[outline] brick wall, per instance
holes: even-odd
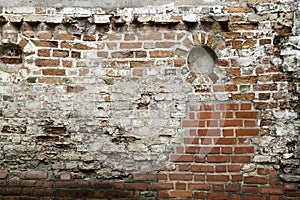
[[[298,28],[294,19],[297,9],[296,3],[288,1],[248,1],[246,6],[238,7],[224,6],[167,6],[105,10],[99,9],[34,7],[2,8],[0,20],[1,31],[0,96],[0,199],[153,199],[239,199],[244,200],[257,199],[268,200],[299,199],[299,128],[298,101],[299,91]],[[204,45],[213,51],[217,59],[212,72],[201,74],[207,63],[199,60],[199,65],[187,62],[189,51],[199,45]],[[208,63],[209,57],[203,57]]]

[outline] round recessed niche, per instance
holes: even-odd
[[[195,47],[190,50],[187,60],[189,66],[191,70],[197,73],[204,75],[208,75],[213,72],[213,70],[215,66],[217,60],[217,56],[213,49],[206,45],[201,45]]]
[[[0,46],[0,70],[7,72],[14,72],[18,71],[21,67],[23,63],[24,57],[21,47],[15,44],[10,44],[10,43],[8,44],[4,44]]]

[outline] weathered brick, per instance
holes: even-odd
[[[58,42],[56,41],[40,40],[33,40],[33,42],[36,46],[43,47],[58,47]]]
[[[25,178],[30,179],[44,179],[48,178],[48,173],[45,171],[30,171],[25,174]]]
[[[40,67],[55,67],[59,65],[59,60],[49,59],[36,59],[35,64]]]
[[[65,76],[65,69],[43,69],[42,71],[43,75],[48,76]]]
[[[158,50],[154,51],[150,51],[150,57],[153,58],[163,58],[172,57],[174,56],[174,52],[172,51],[165,51]]]

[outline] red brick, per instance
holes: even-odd
[[[239,40],[234,40],[236,41],[232,41],[232,48],[237,49],[241,49],[243,46],[243,41]]]
[[[258,109],[263,109],[261,110],[266,109],[270,109],[275,108],[277,107],[277,103],[275,102],[267,102],[269,103],[262,102],[258,102],[256,103],[255,104],[255,108]]]
[[[164,180],[164,181],[168,179],[168,175],[166,174],[157,174],[158,180],[161,181],[159,180]]]
[[[130,193],[127,191],[108,191],[104,193],[105,200],[106,199],[113,199],[124,198],[128,198],[130,197]],[[100,197],[102,197],[102,191],[98,191],[100,192]],[[95,195],[96,197],[96,194]]]
[[[241,72],[240,73],[240,68],[229,68],[231,69],[226,69],[227,74],[228,74],[236,76],[240,76]]]
[[[214,86],[213,88],[214,92],[233,92],[238,91],[237,85],[225,85],[223,86]]]
[[[239,106],[241,106],[241,110],[251,110],[252,108],[252,104],[250,103],[244,103]]]
[[[239,147],[234,147],[234,152],[237,154],[242,154],[247,153],[245,154],[250,153],[254,153],[254,146],[237,146]]]
[[[254,76],[243,76],[241,77],[236,77],[233,79],[236,84],[252,84],[257,83],[258,79],[258,77]]]
[[[120,43],[120,48],[123,49],[129,49],[142,48],[142,43],[140,42],[132,42],[128,43]]]
[[[197,134],[199,136],[209,136],[207,137],[214,136],[218,136],[222,135],[220,133],[220,129],[198,129]]]
[[[225,67],[229,65],[229,61],[225,59],[218,59],[217,61],[217,65],[220,66],[221,66]]]
[[[93,48],[84,44],[78,43],[77,42],[74,46],[75,49],[82,50],[90,50]]]
[[[12,195],[10,196],[17,195],[21,195],[22,193],[22,189],[21,188],[17,188],[11,187],[13,188],[5,188],[4,196],[7,195],[7,196]]]
[[[262,74],[266,73],[277,72],[279,71],[279,67],[277,66],[264,66],[260,67],[257,67],[256,70],[256,74]]]
[[[253,93],[248,93],[244,94],[232,94],[232,99],[235,100],[239,100],[243,101],[254,100],[255,96],[255,94]]]
[[[133,176],[133,180],[142,181],[153,181],[157,180],[157,175],[155,174],[134,174]]]
[[[35,40],[31,41],[37,46],[42,47],[58,47],[58,43],[57,41],[53,41],[39,40]]]
[[[174,52],[172,51],[168,51],[157,50],[153,51],[150,51],[150,57],[153,58],[163,58],[172,57],[174,56]]]
[[[242,37],[241,36],[241,34],[237,32],[222,32],[221,34],[224,38],[229,39],[234,39]]]
[[[150,67],[154,65],[154,61],[130,61],[130,68],[145,67]]]
[[[259,130],[257,129],[239,129],[237,130],[236,131],[236,136],[257,136],[259,134]]]
[[[30,179],[46,179],[48,177],[48,173],[44,171],[30,171],[25,174],[25,178]]]
[[[287,191],[286,193],[285,191],[285,196],[290,197],[300,197],[300,192],[299,191],[295,192],[297,191]]]
[[[177,182],[176,184],[175,182],[175,189],[178,190],[186,190],[187,185],[185,184],[187,183],[181,183]]]
[[[199,144],[199,138],[184,138],[184,143],[187,144]]]
[[[148,189],[148,184],[146,183],[125,183],[125,188],[128,190],[142,190],[144,191]]]
[[[206,178],[207,181],[212,182],[222,182],[229,181],[229,175],[207,175]]]
[[[193,155],[185,154],[175,154],[171,155],[171,160],[175,162],[192,162],[194,160]]]
[[[227,184],[226,187],[226,191],[240,191],[241,189],[241,185],[239,184]]]
[[[258,29],[258,25],[256,24],[249,24],[241,23],[238,23],[234,24],[229,24],[228,27],[230,31],[234,31],[245,30],[256,30]]]
[[[244,126],[247,127],[255,127],[257,124],[256,125],[257,121],[258,120],[245,120],[244,122]]]
[[[65,40],[63,41],[68,40],[74,40],[75,38],[73,34],[54,34],[54,39],[57,40]]]
[[[193,194],[192,195],[192,191],[178,190],[174,191],[170,191],[170,197],[179,198],[192,198]]]
[[[239,108],[239,104],[232,103],[229,103],[225,104],[216,104],[215,106],[216,110],[238,110]]]
[[[211,189],[211,185],[210,184],[202,183],[189,183],[188,185],[188,189],[191,190],[209,190]]]
[[[53,37],[52,33],[39,33],[38,36],[39,39],[47,40],[48,39],[52,39],[52,35]]]
[[[244,195],[244,200],[267,200],[267,197],[265,196],[251,195]]]
[[[224,191],[224,185],[222,184],[213,184],[212,186],[212,190],[215,191]]]
[[[56,57],[68,57],[69,55],[69,51],[63,50],[54,50],[53,52],[53,56]]]
[[[190,169],[191,169],[192,172],[212,172],[214,171],[214,167],[210,165],[191,165]]]
[[[173,183],[168,183],[156,182],[152,182],[151,184],[151,188],[155,190],[169,190],[174,189]]]
[[[190,165],[188,164],[178,164],[177,167],[178,165],[178,170],[181,171],[189,171],[190,169]]]
[[[266,184],[267,182],[267,181],[266,177],[262,177],[250,176],[246,176],[245,178],[244,176],[244,181],[245,183],[256,184]]]
[[[41,67],[45,66],[45,67],[49,66],[51,67],[55,67],[59,65],[59,60],[45,59],[36,59],[35,63],[36,65]]]
[[[182,180],[191,181],[192,179],[192,174],[178,173],[173,173],[169,174],[170,181],[171,180]]]
[[[241,200],[242,198],[240,194],[230,194],[230,195],[229,199],[232,200]]]
[[[258,175],[265,175],[269,174],[269,169],[267,168],[258,168],[257,171]]]
[[[219,123],[220,127],[224,127],[235,126],[241,126],[243,125],[243,121],[241,120],[231,120],[227,119],[225,120],[220,120]]]
[[[227,166],[225,165],[216,165],[215,167],[215,171],[218,172],[226,172],[227,168]]]
[[[176,67],[180,67],[186,64],[186,60],[181,59],[178,59],[174,60],[174,66]]]
[[[156,48],[169,48],[173,47],[176,43],[172,42],[156,42],[155,47]]]
[[[138,34],[138,39],[141,40],[161,40],[162,38],[162,33],[160,32],[156,32],[152,33],[148,33],[142,34]]]
[[[261,85],[257,85],[253,86],[253,90],[256,91],[276,91],[277,89],[277,84],[259,84]]]
[[[0,179],[5,179],[8,175],[8,173],[4,171],[0,171]]]
[[[271,39],[260,39],[259,42],[260,45],[271,44]]]
[[[205,125],[205,121],[203,120],[182,120],[182,126],[185,127],[204,127]]]
[[[231,181],[242,181],[243,177],[243,175],[241,174],[232,174],[231,177]]]
[[[258,116],[258,112],[236,112],[236,117],[239,118],[257,118]]]
[[[228,172],[239,172],[241,167],[240,165],[228,165]]]
[[[65,76],[65,69],[43,69],[42,71],[43,75],[48,76]]]
[[[64,60],[61,62],[63,63],[63,67],[71,68],[73,66],[73,62],[72,61]]]
[[[202,147],[198,147],[198,149],[196,153],[199,154],[219,154],[220,152],[220,147],[214,147],[200,146]]]
[[[6,180],[0,180],[0,187],[5,187],[7,185]],[[1,195],[1,191],[0,193]]]
[[[224,145],[232,144],[236,144],[237,141],[236,138],[214,138],[214,143],[217,144],[226,144]]]
[[[202,106],[203,110],[214,110],[215,108],[215,106],[213,105],[206,104]]]
[[[251,162],[251,156],[232,156],[231,159],[233,163],[247,163]]]
[[[206,120],[206,126],[209,127],[218,127],[219,125],[218,124],[218,120]]]
[[[226,118],[224,119],[229,118],[233,118],[233,112],[222,112],[222,118]]]
[[[45,57],[50,57],[50,50],[48,49],[39,49],[38,52],[38,56]]]
[[[112,189],[113,187],[113,183],[111,182],[91,182],[91,186],[92,188],[101,189]]]
[[[295,183],[284,183],[284,190],[297,190],[297,184]]]
[[[224,137],[229,136],[234,136],[234,130],[232,129],[223,129],[223,136],[226,136]]]
[[[206,161],[206,160],[205,156],[201,155],[202,156],[196,155],[195,156],[195,162],[198,163],[202,163]]]
[[[229,13],[241,13],[252,12],[253,8],[247,7],[225,7],[225,10]]]
[[[194,198],[199,199],[204,199],[205,195],[205,193],[203,192],[194,191]]]
[[[158,191],[158,196],[160,199],[167,198],[167,200],[169,196],[169,192],[164,190],[160,190],[162,191]]]
[[[206,195],[206,199],[215,199],[228,200],[228,194],[226,193],[207,193]]]
[[[247,193],[258,194],[258,187],[256,186],[242,186],[242,191],[243,193]]]
[[[203,184],[203,182],[205,179],[205,175],[201,174],[195,174],[194,177],[194,181],[201,181],[201,184]]]
[[[21,39],[21,40],[18,45],[19,45],[19,48],[20,46],[23,50],[24,48],[28,43],[29,42],[25,39]]]
[[[201,139],[201,144],[209,145],[212,144],[212,138],[205,138]]]
[[[221,163],[230,162],[230,158],[229,156],[225,156],[221,155],[217,156],[208,155],[207,158],[207,162],[211,163],[218,162],[216,163]]]
[[[198,119],[211,119],[220,118],[220,112],[199,112],[198,115]]]
[[[222,151],[220,151],[224,154],[232,154],[233,150],[232,152],[232,147],[222,147]]]
[[[260,191],[261,191],[262,194],[283,194],[283,188],[281,187],[262,187]]]
[[[279,196],[271,196],[270,195],[269,200],[280,200],[282,198]]]
[[[70,172],[62,172],[60,175],[60,179],[63,180],[69,180],[73,177],[72,176]]]

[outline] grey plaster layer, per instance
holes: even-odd
[[[186,1],[178,0],[15,0],[11,1],[7,0],[0,0],[0,6],[9,7],[21,7],[25,6],[36,7],[98,7],[106,9],[115,8],[134,7],[157,6],[165,5],[168,4],[177,6],[206,5],[240,5],[246,0],[184,0]]]

